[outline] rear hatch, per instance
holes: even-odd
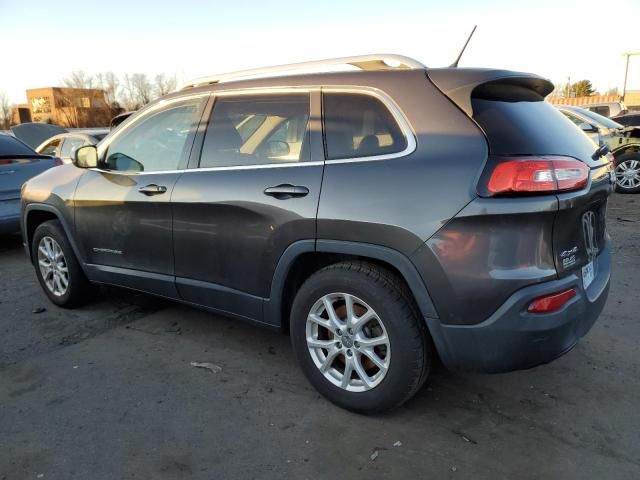
[[[16,137],[33,149],[35,149],[46,140],[56,135],[69,132],[65,129],[56,125],[36,122],[31,123],[24,123],[11,127],[11,130]]]
[[[606,240],[606,208],[608,196],[612,190],[611,166],[608,157],[596,153],[598,146],[543,98],[554,88],[550,82],[534,75],[503,71],[483,70],[453,73],[450,69],[429,71],[430,79],[452,100],[474,120],[485,133],[489,146],[490,157],[478,185],[478,195],[509,197],[556,195],[558,202],[558,211],[554,220],[552,237],[554,260],[559,277],[575,272],[589,277],[597,273],[588,269],[599,252],[604,248]],[[548,162],[552,167],[550,172],[538,171],[539,178],[548,180],[555,188],[513,182],[514,188],[488,187],[497,166],[508,167],[509,161],[513,164],[543,165]],[[571,183],[572,174],[577,179],[582,174],[582,182]],[[585,278],[585,288],[592,279]]]

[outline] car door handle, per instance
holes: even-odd
[[[282,184],[275,186],[266,188],[264,191],[264,195],[272,196],[278,199],[287,199],[295,197],[302,197],[306,196],[309,192],[308,188],[304,186],[296,186],[288,184]]]
[[[143,194],[149,196],[153,195],[162,194],[166,192],[167,191],[167,187],[161,185],[151,184],[139,188],[138,191]]]

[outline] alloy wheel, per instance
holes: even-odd
[[[38,264],[41,275],[48,290],[54,295],[59,297],[64,295],[68,289],[69,279],[68,266],[63,252],[60,246],[55,239],[49,236],[43,236],[38,245]]]
[[[390,342],[382,320],[372,308],[358,297],[345,293],[333,293],[322,296],[313,306],[307,317],[306,328],[306,340],[309,353],[314,363],[327,380],[338,387],[351,392],[362,392],[372,389],[381,383],[390,367],[391,355]]]
[[[615,169],[616,181],[619,187],[626,189],[636,188],[640,186],[640,160],[633,159],[629,159],[618,164]]]

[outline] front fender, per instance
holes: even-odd
[[[46,212],[53,215],[59,221],[76,256],[84,271],[84,260],[77,245],[74,237],[72,234],[73,231],[65,217],[59,209],[53,205],[40,203],[31,203],[24,206],[21,219],[21,230],[23,239],[23,243],[32,265],[34,260],[32,256],[31,241],[32,243],[32,233],[34,229],[29,229],[29,217],[32,212]]]

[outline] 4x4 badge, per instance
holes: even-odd
[[[586,251],[589,262],[595,258],[598,253],[598,248],[596,243],[595,226],[595,222],[596,220],[594,211],[588,211],[583,214],[582,219],[582,227],[585,246]]]

